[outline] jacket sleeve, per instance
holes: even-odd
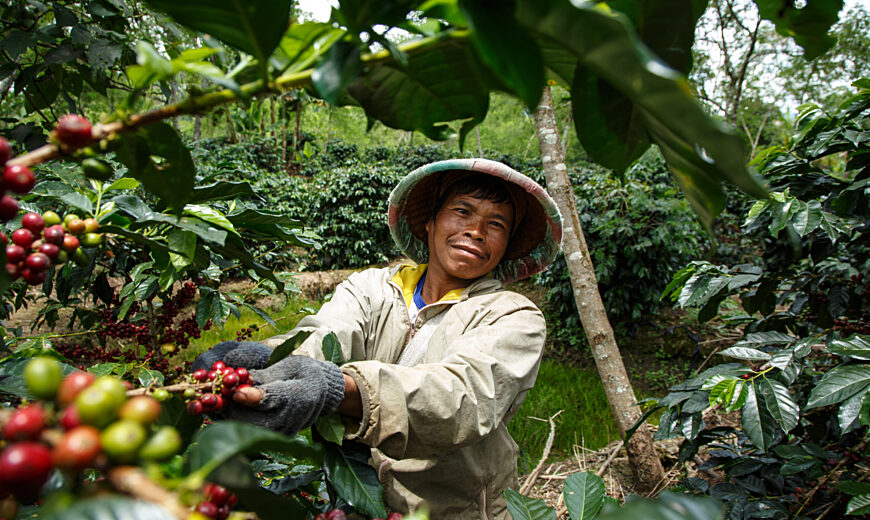
[[[489,434],[516,411],[512,406],[521,404],[523,396],[533,385],[538,371],[545,338],[545,323],[541,312],[528,300],[512,293],[501,293],[512,295],[508,304],[500,303],[501,312],[486,312],[462,333],[450,340],[446,356],[439,362],[406,367],[374,361],[363,361],[346,364],[341,368],[357,382],[363,401],[363,415],[358,432],[349,436],[379,450],[393,458],[428,457],[478,442]]]
[[[274,349],[300,332],[312,332],[293,353],[307,356],[321,360],[325,359],[322,349],[322,340],[330,332],[335,332],[342,347],[343,360],[365,359],[366,332],[373,305],[379,305],[377,298],[377,270],[354,273],[337,287],[331,299],[314,315],[305,316],[292,330],[284,334],[272,337],[262,342]]]

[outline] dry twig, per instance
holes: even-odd
[[[519,493],[523,495],[527,494],[529,490],[537,479],[537,477],[546,461],[548,457],[554,441],[555,433],[555,424],[554,419],[564,411],[562,409],[548,419],[550,426],[550,430],[541,459],[538,464],[525,480],[524,484],[520,488]]]
[[[177,496],[150,479],[146,475],[140,468],[133,466],[118,466],[108,471],[108,478],[118,490],[150,502],[161,505],[179,519],[184,520],[190,516],[191,511],[178,500]]]

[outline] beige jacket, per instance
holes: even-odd
[[[537,376],[545,338],[545,323],[541,311],[525,297],[503,289],[501,283],[493,279],[480,279],[464,290],[459,301],[428,306],[420,313],[412,329],[403,293],[393,276],[400,268],[367,270],[353,275],[338,287],[333,297],[316,315],[305,317],[292,332],[265,341],[273,348],[300,330],[315,331],[295,352],[322,359],[321,338],[331,330],[337,334],[348,362],[341,369],[355,380],[361,392],[364,413],[358,431],[347,433],[347,438],[371,446],[371,461],[384,487],[386,504],[393,510],[405,514],[425,507],[433,520],[510,519],[502,493],[508,487],[517,488],[517,446],[508,433],[507,424],[519,408]],[[435,329],[422,362],[410,368],[395,364],[414,331],[426,320],[441,312],[447,313]]]

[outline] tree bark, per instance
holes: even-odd
[[[541,101],[534,115],[536,129],[548,191],[554,199],[563,216],[563,235],[562,248],[566,261],[580,318],[598,370],[612,412],[622,436],[642,416],[641,412],[627,373],[598,289],[595,272],[576,210],[573,187],[568,176],[549,87],[545,87]],[[664,479],[664,471],[656,452],[648,425],[640,427],[625,446],[634,472],[637,490],[643,492],[650,492]]]

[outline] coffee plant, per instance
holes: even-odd
[[[724,481],[712,484],[698,477],[682,482],[686,489],[726,500],[730,518],[786,518],[870,514],[870,488],[864,481],[870,473],[870,327],[870,293],[867,228],[870,216],[867,161],[870,156],[870,81],[855,82],[859,92],[830,114],[810,105],[802,110],[792,146],[768,149],[755,160],[776,190],[769,199],[755,203],[747,213],[744,229],[763,237],[764,252],[755,263],[729,266],[694,261],[678,273],[666,291],[681,306],[699,308],[698,319],[712,320],[723,300],[736,297],[746,314],[740,319],[744,338],[717,354],[737,361],[717,365],[670,389],[671,393],[649,411],[664,409],[656,436],[661,439],[683,436],[679,461],[691,460],[703,449],[709,456],[704,466],[722,473]],[[740,426],[706,427],[707,414],[740,411]]]

